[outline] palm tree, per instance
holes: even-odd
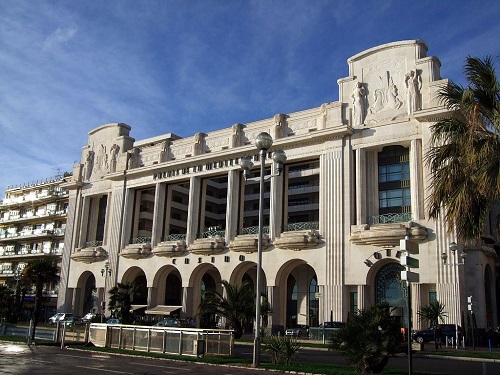
[[[402,340],[399,322],[395,318],[391,316],[390,307],[388,303],[381,303],[371,307],[361,310],[356,314],[351,315],[345,326],[334,332],[332,336],[332,344],[333,348],[343,351],[347,357],[349,362],[358,372],[373,373],[380,373],[386,365],[390,357],[398,353]]]
[[[200,314],[206,313],[219,315],[227,319],[232,329],[235,329],[235,338],[241,338],[243,331],[243,323],[249,319],[255,310],[255,297],[252,285],[248,282],[243,282],[239,287],[231,284],[223,279],[222,283],[224,290],[224,295],[214,290],[209,290],[205,291],[203,299],[199,306]]]
[[[33,286],[35,289],[35,305],[33,313],[33,329],[31,333],[31,340],[34,341],[36,327],[39,321],[41,310],[42,312],[43,294],[44,287],[49,284],[56,283],[59,281],[59,268],[55,259],[48,257],[42,257],[29,262],[23,271],[23,276],[28,284]]]
[[[448,316],[444,311],[445,305],[436,300],[429,302],[429,305],[423,307],[419,310],[417,314],[418,314],[421,320],[428,321],[431,326],[436,328],[440,321],[444,323],[444,318]],[[437,332],[434,328],[434,334],[435,350],[437,351],[438,347]]]
[[[500,198],[500,86],[491,57],[487,57],[483,60],[473,57],[467,57],[464,69],[468,83],[466,88],[452,82],[442,87],[438,94],[441,101],[451,113],[450,117],[441,120],[431,126],[431,146],[424,157],[431,170],[431,194],[428,199],[428,210],[430,217],[436,218],[443,212],[449,233],[455,229],[458,238],[465,241],[479,238],[483,231],[487,216],[494,203]]]
[[[133,297],[137,291],[137,287],[135,283],[125,282],[127,283],[119,283],[115,286],[109,290],[109,311],[118,310],[114,315],[119,318],[120,318],[122,323],[132,323],[131,305],[133,301]]]

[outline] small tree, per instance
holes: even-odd
[[[56,260],[50,257],[42,257],[29,262],[23,271],[23,276],[28,284],[32,285],[35,289],[35,305],[33,313],[33,330],[31,334],[31,340],[34,341],[36,327],[39,321],[43,302],[43,290],[46,285],[53,283],[57,283],[59,280],[59,270]]]
[[[332,336],[332,344],[333,348],[343,351],[348,358],[348,362],[358,371],[366,373],[380,373],[387,364],[389,357],[393,356],[398,353],[402,339],[399,323],[390,313],[390,306],[386,303],[381,303],[360,311],[356,315],[352,315],[344,327],[337,331]]]
[[[270,354],[271,360],[272,363],[277,364],[284,363],[282,364],[289,365],[294,362],[297,355],[302,346],[297,340],[296,338],[288,336],[271,336],[264,344],[264,350]]]
[[[120,318],[122,323],[131,323],[132,321],[131,305],[133,300],[133,297],[137,290],[135,283],[125,282],[127,283],[119,283],[115,286],[109,290],[109,302],[108,307],[110,311],[117,310],[116,317]]]
[[[448,316],[444,311],[445,305],[436,300],[430,302],[429,305],[423,307],[417,312],[421,320],[429,321],[429,324],[435,328],[436,326],[439,322],[439,321],[444,322],[444,318]],[[435,350],[437,351],[438,347],[437,332],[434,328],[434,332]]]
[[[249,282],[243,282],[239,287],[231,284],[224,280],[221,282],[224,289],[224,294],[211,290],[205,291],[203,299],[199,306],[200,314],[215,314],[223,317],[227,319],[231,327],[235,332],[235,338],[241,338],[243,333],[243,324],[255,310],[254,293],[252,286]]]

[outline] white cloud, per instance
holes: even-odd
[[[77,32],[77,28],[73,27],[59,27],[45,39],[43,46],[43,51],[47,51],[57,47],[69,41],[74,37]]]

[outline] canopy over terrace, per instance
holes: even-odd
[[[182,306],[172,306],[162,305],[158,305],[154,307],[145,311],[146,314],[153,315],[169,315],[174,311],[178,310],[182,308]]]

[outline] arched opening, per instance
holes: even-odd
[[[316,275],[311,280],[309,284],[309,317],[308,321],[310,326],[314,327],[319,326],[319,300],[317,297],[317,293],[319,292],[319,288]]]
[[[200,288],[201,286],[201,299],[203,302],[205,291],[216,291],[216,283],[214,278],[209,274],[205,273],[202,278]],[[217,317],[213,314],[209,313],[201,314],[200,321],[200,328],[213,328],[217,327]]]
[[[98,311],[98,296],[96,286],[96,282],[95,278],[92,273],[87,279],[85,283],[84,291],[83,308],[83,313],[93,312],[94,313]]]
[[[488,264],[485,269],[484,278],[484,289],[486,320],[486,327],[488,330],[493,327],[493,279],[491,269]]]
[[[165,283],[166,283],[165,292],[165,304],[173,306],[182,306],[182,290],[181,279],[177,274],[171,273],[167,277]]]
[[[401,272],[405,268],[398,263],[390,263],[383,266],[377,273],[375,280],[375,303],[387,302],[392,308],[400,308],[403,313],[401,326],[407,326],[408,320],[407,301],[407,292],[405,283],[401,281]]]
[[[287,279],[287,294],[286,292],[287,300],[286,327],[292,327],[292,328],[297,326],[297,305],[298,289],[298,285],[294,277],[290,274]]]
[[[132,300],[133,304],[138,305],[147,305],[147,302],[148,294],[146,277],[143,273],[142,275],[138,275],[134,280],[135,288],[136,289]]]

